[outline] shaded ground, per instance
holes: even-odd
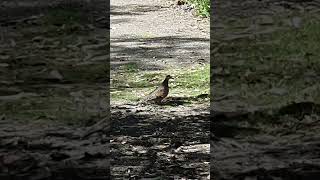
[[[209,173],[209,86],[209,28],[208,19],[197,18],[188,11],[175,6],[174,1],[152,0],[140,0],[136,1],[124,0],[116,0],[111,2],[111,118],[112,122],[111,143],[111,174],[113,179],[122,179],[126,178],[139,179],[206,179],[210,178]],[[175,79],[169,82],[170,90],[169,96],[163,106],[141,104],[137,103],[148,93],[152,91],[167,74],[173,75]]]
[[[320,48],[317,42],[318,38],[319,1],[244,1],[232,1],[215,2],[213,21],[211,30],[215,32],[215,38],[211,42],[212,72],[211,76],[213,93],[212,97],[212,124],[211,128],[212,136],[211,146],[212,156],[211,163],[213,167],[211,171],[211,176],[217,179],[318,179],[320,175],[319,156],[318,152],[319,140],[319,73],[318,52]]]
[[[209,62],[209,25],[208,19],[195,18],[192,14],[175,7],[173,1],[166,1],[159,0],[155,1],[117,1],[111,2],[111,50],[113,58],[111,62],[112,70],[116,70],[119,65],[135,62],[138,66],[139,70],[162,70],[177,67],[190,66],[199,62]]]
[[[101,132],[98,136],[92,135],[87,138],[81,139],[86,128],[67,127],[55,124],[48,125],[30,124],[24,124],[13,122],[10,120],[1,120],[0,165],[1,169],[0,174],[1,179],[81,179],[107,179],[109,176],[109,157],[106,152],[108,149],[109,138]]]
[[[208,106],[200,107],[174,107],[169,108],[149,106],[123,105],[119,105],[112,108],[112,136],[111,144],[112,164],[111,173],[115,179],[130,178],[128,177],[140,179],[144,178],[167,179],[195,178],[200,179],[207,179],[209,176],[209,162],[210,160],[208,138],[209,134],[209,115]]]
[[[107,127],[102,131],[96,132],[86,128],[103,119],[107,116],[108,109],[107,95],[105,90],[107,82],[106,61],[108,57],[107,46],[107,21],[105,1],[93,0],[89,5],[82,1],[45,1],[26,0],[22,1],[0,1],[0,74],[0,108],[1,116],[0,167],[0,179],[60,179],[64,177],[71,179],[105,179],[109,175],[108,151],[106,133]]]

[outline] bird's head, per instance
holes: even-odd
[[[169,75],[167,75],[165,79],[162,83],[164,85],[168,86],[169,79],[173,79],[173,77]]]
[[[167,80],[172,79],[174,79],[172,76],[168,75],[166,77]]]

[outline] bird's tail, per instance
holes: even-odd
[[[145,98],[147,97],[140,99],[137,103],[137,105],[142,105],[147,104],[147,103],[149,99],[150,98]]]

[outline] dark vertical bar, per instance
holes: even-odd
[[[110,106],[111,102],[110,93],[110,83],[111,79],[110,72],[111,74],[110,68],[111,70],[110,63],[111,65],[110,45],[111,42],[110,37],[110,33],[111,25],[110,21],[111,11],[111,4],[110,0],[107,0],[107,14],[106,12],[107,20],[107,45],[107,50],[108,58],[106,63],[107,79],[107,107],[108,105],[107,112],[108,110],[107,117],[107,133],[106,133],[108,138],[107,149],[108,167],[107,165],[108,178],[111,179],[111,158],[112,160],[110,149],[110,144],[112,127],[111,116],[111,111]]]
[[[216,42],[218,41],[217,35],[216,35],[219,30],[219,29],[215,27],[218,27],[219,19],[219,10],[218,5],[219,1],[217,0],[211,0],[210,23],[210,138],[210,179],[217,179],[218,177],[217,171],[216,168],[215,156],[214,151],[215,153],[214,143],[216,142],[214,130],[215,130],[215,120],[214,122],[215,108],[214,102],[215,100],[214,95],[216,92],[214,79],[215,79],[214,73],[217,66],[215,63],[216,54],[219,46],[220,45]]]
[[[318,52],[320,48],[319,43],[319,1],[300,1],[272,0],[253,1],[249,0],[242,1],[226,0],[224,1],[212,1],[211,30],[211,156],[211,178],[215,180],[270,179],[300,179],[304,180],[311,179],[318,179],[320,174],[319,163],[314,159],[319,159],[319,154],[315,153],[319,142],[319,100],[318,96],[319,84],[317,77],[312,75],[319,70]]]
[[[79,180],[92,179],[110,179],[109,164],[109,142],[108,133],[110,129],[109,94],[110,79],[109,72],[110,49],[109,36],[109,1],[101,0],[54,0],[50,1],[34,0],[14,0],[10,1],[0,1],[0,125],[0,179],[75,179]]]

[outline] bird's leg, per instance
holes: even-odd
[[[160,99],[155,99],[154,102],[158,105],[162,105],[162,100]]]

